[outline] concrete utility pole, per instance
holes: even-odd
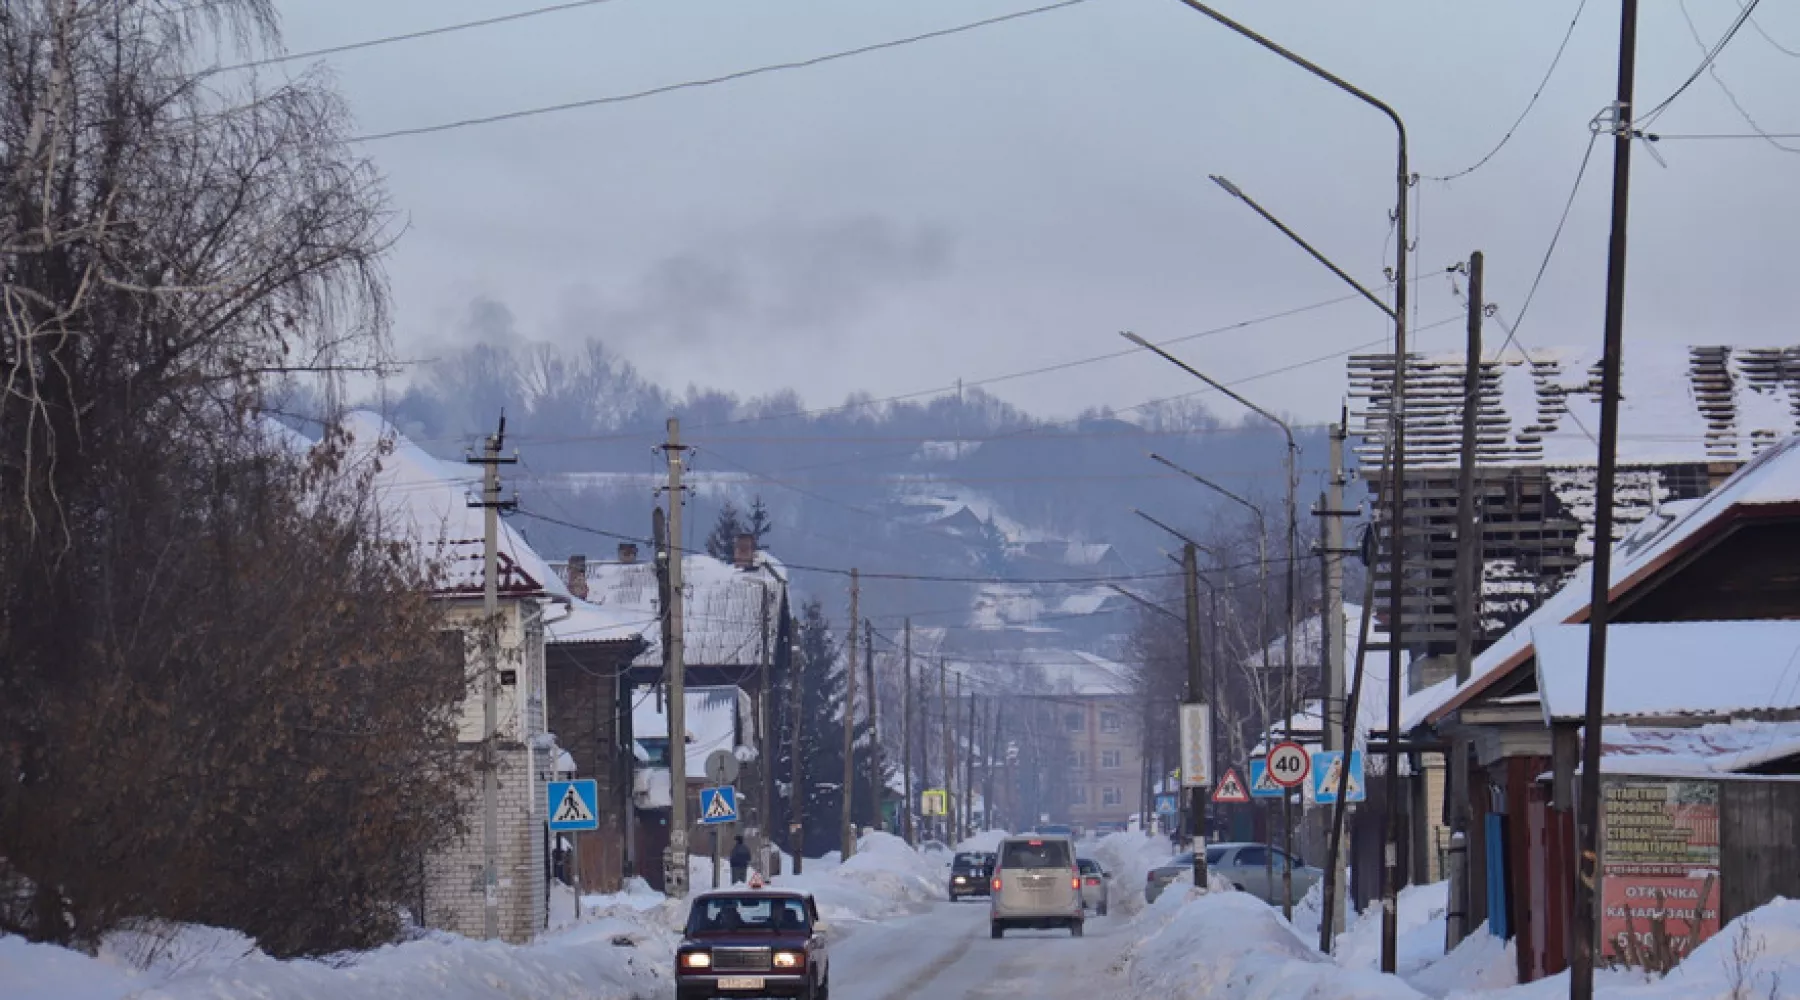
[[[805,774],[801,749],[803,670],[798,641],[796,637],[791,641],[789,661],[790,685],[790,780],[789,803],[789,840],[795,874],[802,874],[805,839],[805,803],[803,788]],[[793,625],[790,620],[789,625],[792,636]]]
[[[1325,594],[1321,637],[1325,661],[1327,690],[1321,728],[1325,750],[1345,752],[1344,768],[1348,770],[1348,753],[1355,749],[1344,737],[1345,731],[1354,732],[1354,719],[1347,719],[1346,637],[1344,603],[1344,519],[1354,513],[1345,509],[1344,488],[1349,479],[1344,467],[1347,432],[1347,413],[1328,431],[1330,471],[1326,494],[1321,497],[1319,515],[1323,522],[1323,543],[1320,550]],[[1333,882],[1330,934],[1334,937],[1345,930],[1348,856],[1339,854],[1329,874]],[[1329,954],[1329,939],[1324,948]]]
[[[902,834],[908,844],[916,845],[914,814],[913,758],[912,745],[913,685],[911,632],[910,617],[905,622],[903,646],[902,725],[902,768],[903,800],[901,812]]]
[[[1182,552],[1184,595],[1187,679],[1187,703],[1201,703],[1205,689],[1200,643],[1198,555],[1196,546],[1191,542],[1184,542]],[[1190,835],[1192,839],[1194,885],[1202,889],[1209,886],[1205,843],[1208,826],[1206,813],[1208,800],[1206,788],[1194,787],[1189,790]]]
[[[662,447],[668,460],[669,536],[665,552],[669,585],[669,646],[667,652],[667,683],[670,693],[667,710],[671,788],[671,826],[665,883],[669,896],[686,897],[688,888],[688,812],[687,807],[684,630],[684,610],[682,524],[684,489],[682,482],[685,446],[679,442],[679,418],[670,417],[667,422],[667,441]]]
[[[881,777],[882,759],[879,731],[879,720],[877,690],[875,679],[872,624],[866,617],[863,622],[863,659],[866,684],[870,732],[869,776],[871,791],[871,817],[870,826],[878,829],[882,827],[881,805],[883,786]]]
[[[1602,888],[1599,855],[1601,729],[1603,724],[1607,629],[1611,612],[1610,597],[1622,339],[1625,288],[1637,16],[1638,0],[1622,0],[1616,101],[1613,111],[1614,162],[1605,315],[1592,586],[1589,616],[1587,682],[1577,827],[1579,847],[1573,958],[1570,985],[1571,1000],[1588,1000],[1592,997]]]
[[[946,839],[952,839],[956,824],[956,805],[954,793],[955,758],[953,740],[951,705],[949,697],[947,662],[940,657],[939,664],[940,681],[941,729],[943,748],[943,767],[946,815],[943,820],[943,828]]]
[[[857,690],[859,602],[860,579],[858,569],[852,568],[851,573],[850,596],[850,621],[845,701],[843,709],[843,772],[841,826],[841,859],[848,860],[854,853],[856,843],[853,815],[854,783],[854,731]]]
[[[483,585],[484,645],[482,770],[483,774],[483,881],[484,893],[483,938],[492,939],[499,936],[497,733],[500,629],[498,598],[498,518],[500,510],[515,505],[500,498],[499,465],[516,463],[516,458],[503,458],[500,453],[504,445],[505,417],[502,411],[495,434],[487,438],[481,457],[468,457],[467,462],[484,466],[482,500],[469,503],[484,510]]]
[[[1480,408],[1484,254],[1475,250],[1468,261],[1469,290],[1458,487],[1457,536],[1454,604],[1457,618],[1455,672],[1459,685],[1470,680],[1480,608],[1482,564],[1481,530],[1476,509],[1475,482]],[[1465,737],[1451,736],[1446,804],[1451,826],[1445,951],[1453,950],[1465,937],[1469,895],[1467,855],[1469,748]]]

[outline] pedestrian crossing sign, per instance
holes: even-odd
[[[735,800],[735,788],[731,786],[720,786],[712,788],[701,788],[699,797],[701,817],[699,822],[704,825],[712,825],[734,823],[739,819],[737,804]]]
[[[1344,764],[1344,754],[1340,751],[1320,751],[1313,754],[1312,771],[1314,776],[1313,791],[1314,800],[1321,804],[1332,804],[1336,802],[1337,791]],[[1366,802],[1366,788],[1363,752],[1354,750],[1349,756],[1349,772],[1345,798],[1347,802]]]
[[[1246,803],[1250,802],[1250,797],[1236,768],[1231,766],[1212,793],[1212,801],[1221,804]]]
[[[594,779],[546,782],[549,825],[551,831],[585,831],[598,829],[597,808],[597,785]]]
[[[1284,789],[1272,779],[1267,770],[1266,758],[1255,758],[1250,763],[1250,795],[1254,798],[1282,798]]]

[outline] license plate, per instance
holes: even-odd
[[[764,977],[722,977],[717,981],[719,988],[730,990],[743,990],[762,989],[765,985]]]

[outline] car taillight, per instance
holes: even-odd
[[[1071,878],[1071,885],[1073,889],[1079,890],[1081,887],[1081,880],[1079,876]]]
[[[1100,885],[1100,879],[1091,877],[1087,879],[1087,884],[1091,886],[1096,886]]]
[[[992,879],[991,886],[992,891],[999,892],[1002,887],[1002,879],[996,876]]]

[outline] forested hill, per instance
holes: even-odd
[[[1195,536],[1231,544],[1248,559],[1253,520],[1248,511],[1149,459],[1153,451],[1265,507],[1272,532],[1281,524],[1280,436],[1268,425],[1225,423],[1196,396],[1118,412],[1096,410],[1070,421],[1043,421],[977,389],[890,401],[853,396],[836,406],[822,400],[827,390],[807,385],[753,400],[695,387],[681,394],[650,383],[594,339],[575,347],[477,344],[446,355],[417,374],[404,392],[379,404],[404,433],[441,457],[459,457],[506,412],[508,450],[517,449],[522,463],[507,470],[521,500],[517,523],[547,557],[613,558],[618,535],[645,536],[666,463],[659,450],[668,416],[679,417],[694,489],[683,530],[689,545],[700,548],[726,502],[745,512],[760,496],[774,524],[765,546],[795,568],[795,589],[822,599],[834,620],[844,621],[846,580],[822,570],[858,567],[873,577],[864,587],[864,612],[884,631],[910,615],[921,625],[964,627],[973,621],[1056,622],[1044,639],[1097,648],[1126,625],[1123,615],[1082,623],[1084,613],[1117,610],[1116,594],[1095,578],[1122,578],[1145,594],[1166,593],[1175,540],[1132,512],[1135,507]],[[1317,498],[1327,453],[1323,430],[1302,429],[1301,504]],[[978,587],[971,578],[1063,583]]]

